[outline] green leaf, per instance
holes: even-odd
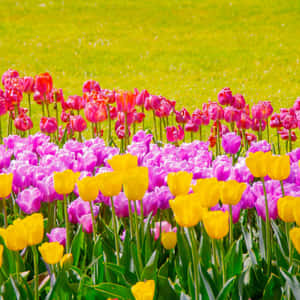
[[[243,269],[243,264],[242,245],[241,240],[236,240],[232,245],[226,255],[225,258],[224,262],[226,267],[226,278],[232,278],[232,277],[241,273]]]
[[[203,234],[201,235],[200,244],[200,252],[199,256],[202,263],[207,270],[209,266],[210,266],[212,250],[211,252],[211,244],[210,239],[207,234],[205,230],[202,230]]]
[[[253,265],[257,265],[257,260],[253,251],[252,246],[252,242],[251,238],[250,233],[245,230],[244,227],[241,227],[243,234],[247,250],[251,259]]]
[[[277,243],[282,254],[284,256],[288,257],[288,247],[287,238],[285,234],[286,233],[281,230],[280,230],[276,224],[272,219],[271,221],[271,225],[275,236],[277,241]]]
[[[201,279],[201,285],[200,290],[203,297],[203,299],[207,299],[212,300],[216,299],[215,296],[215,292],[214,294],[215,287],[211,286],[213,285],[213,283],[210,276],[204,268],[203,268],[200,263],[199,267],[199,271]]]
[[[282,295],[281,290],[281,285],[279,277],[272,273],[265,287],[263,294],[263,300],[280,300]]]
[[[288,285],[291,289],[293,294],[296,299],[297,300],[300,298],[299,296],[300,294],[300,284],[296,276],[290,274],[285,272],[283,269],[280,269],[280,272],[286,281]]]
[[[159,256],[159,252],[156,250],[155,250],[150,258],[147,263],[147,264],[144,269],[142,273],[141,278],[142,280],[153,279],[154,279],[156,272],[157,268],[157,264]]]
[[[111,283],[101,283],[97,285],[91,285],[87,287],[90,288],[96,291],[106,297],[118,298],[125,299],[134,300],[133,296],[131,292],[130,288],[125,287],[117,284]]]
[[[27,299],[27,294],[24,288],[19,284],[17,280],[14,279],[12,275],[10,275],[9,280],[10,283],[12,287],[17,300]],[[9,295],[9,299],[11,296],[13,295]]]
[[[235,281],[236,277],[236,275],[228,280],[227,281],[224,285],[220,292],[219,293],[217,297],[217,300],[223,300],[227,299],[234,286]]]
[[[73,256],[73,263],[76,267],[78,265],[80,254],[81,249],[83,249],[84,238],[84,234],[82,231],[81,225],[80,225],[73,239],[71,246],[71,252]]]
[[[96,240],[96,242],[93,249],[93,257],[97,259],[98,258],[99,258],[95,264],[94,273],[95,282],[98,283],[103,281],[104,277],[105,270],[104,269],[104,259],[103,254],[102,241],[100,236],[98,236]]]

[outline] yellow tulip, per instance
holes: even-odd
[[[48,264],[55,264],[59,262],[62,258],[64,250],[64,247],[58,242],[45,242],[38,248],[41,254],[44,261]]]
[[[78,179],[80,175],[80,173],[78,172],[74,173],[73,171],[68,169],[62,172],[54,172],[54,188],[57,193],[63,195],[69,194],[74,190],[75,184]]]
[[[161,236],[161,240],[162,244],[165,249],[170,250],[174,248],[176,246],[177,242],[177,233],[175,232],[162,232]]]
[[[138,166],[138,160],[137,156],[135,156],[129,153],[122,155],[116,155],[111,158],[112,159],[107,160],[108,163],[114,171],[125,171],[129,169],[134,168]]]
[[[13,174],[11,173],[7,173],[9,174],[0,174],[0,198],[5,198],[9,196],[11,194],[12,188]]]
[[[295,227],[291,229],[289,233],[290,235],[291,240],[295,248],[300,255],[300,227]]]
[[[135,284],[135,285],[131,287],[131,291],[136,300],[153,300],[155,291],[155,281],[153,280],[148,280],[144,282],[139,282]]]
[[[99,193],[99,190],[97,180],[95,177],[91,177],[87,176],[82,179],[77,181],[77,185],[80,198],[85,201],[94,201],[97,197]]]
[[[201,206],[209,208],[214,206],[219,202],[220,196],[220,191],[221,183],[215,178],[207,178],[205,179],[198,179],[196,183],[196,185],[192,186],[193,191],[197,194],[198,194],[201,202]]]
[[[72,265],[73,263],[73,257],[72,253],[68,253],[64,255],[60,261],[60,264],[61,268],[64,267],[66,268]]]
[[[132,201],[141,200],[148,189],[149,183],[149,179],[148,168],[146,167],[137,167],[130,170],[129,171],[127,176],[124,180],[124,192],[127,198]]]
[[[14,224],[7,227],[6,232],[6,245],[9,250],[15,251],[19,251],[23,249],[28,246],[28,243],[27,232],[23,222],[19,219],[15,220]]]
[[[299,205],[296,207],[294,207],[293,216],[294,214],[294,220],[299,227],[300,225],[300,207]],[[0,234],[1,236],[1,232]]]
[[[248,168],[254,177],[265,177],[268,173],[269,162],[271,157],[271,152],[264,153],[264,152],[259,151],[254,153],[250,153],[248,157],[246,159],[246,164]]]
[[[228,234],[229,230],[229,215],[227,211],[226,212],[220,211],[209,211],[204,215],[203,220],[204,226],[207,233],[211,238],[216,239],[220,239],[224,237]]]
[[[276,180],[280,180],[280,181],[284,180],[288,178],[290,174],[290,157],[287,155],[284,155],[280,156],[271,156],[269,160],[268,169],[268,175],[271,179]]]
[[[168,186],[171,192],[175,197],[180,195],[184,195],[188,194],[193,176],[193,175],[194,174],[183,171],[178,171],[180,172],[173,173],[169,173],[167,177],[167,180]]]
[[[36,213],[29,216],[22,220],[24,226],[27,233],[27,242],[29,246],[37,245],[38,244],[42,242],[44,234],[44,228],[43,215],[39,213]]]
[[[108,172],[99,174],[96,176],[97,180],[98,186],[102,194],[107,197],[117,196],[121,191],[122,189],[123,178],[123,174],[120,172],[115,171],[111,172]]]
[[[221,192],[221,200],[223,204],[236,205],[240,201],[242,196],[244,192],[247,187],[247,183],[240,183],[235,180],[229,180],[227,181],[222,183]]]
[[[2,267],[3,261],[3,252],[4,248],[2,244],[0,244],[0,269]]]
[[[293,222],[295,221],[294,212],[300,204],[300,197],[286,196],[281,198],[280,198],[277,203],[278,215],[284,222]]]
[[[175,219],[178,224],[183,227],[192,227],[199,223],[202,219],[203,215],[207,212],[207,208],[202,207],[198,194],[189,194],[185,195],[178,196],[173,200],[169,200],[169,204],[174,214]]]

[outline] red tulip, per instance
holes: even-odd
[[[30,118],[30,117],[25,114],[20,114],[19,116],[15,118],[14,123],[15,127],[19,130],[23,132],[27,131],[28,130],[33,128],[33,124],[31,119]]]
[[[84,131],[87,127],[87,123],[86,122],[81,115],[77,115],[73,116],[71,114],[70,119],[70,124],[69,122],[71,129],[75,132],[80,132]]]
[[[94,123],[101,122],[107,119],[107,112],[106,107],[104,103],[100,103],[90,102],[86,104],[84,111],[86,119],[90,122]]]
[[[52,117],[42,117],[40,121],[40,129],[43,133],[47,133],[50,134],[56,132],[57,128],[57,122],[56,118]]]
[[[166,127],[166,132],[167,140],[170,142],[177,142],[181,140],[183,140],[184,136],[184,132],[183,128],[179,125],[178,124],[178,128],[174,126],[170,126]]]
[[[117,110],[120,112],[129,113],[134,109],[135,103],[135,98],[133,93],[131,92],[123,92],[116,95]]]
[[[42,73],[36,76],[35,79],[35,90],[36,90],[42,95],[46,95],[50,93],[53,87],[53,83],[52,78],[50,74],[46,72],[47,73]]]
[[[89,93],[93,91],[98,92],[102,91],[101,90],[100,86],[98,82],[93,80],[90,80],[86,81],[83,85],[83,93]]]

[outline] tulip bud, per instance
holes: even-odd
[[[58,194],[65,195],[70,193],[74,190],[75,184],[80,175],[80,173],[79,172],[75,173],[71,170],[66,170],[62,172],[54,172],[54,188],[55,190]]]
[[[80,198],[85,201],[95,201],[99,193],[99,191],[96,178],[87,176],[82,179],[77,181],[77,185]]]
[[[53,242],[49,243],[50,242],[45,242],[38,248],[44,261],[48,264],[54,264],[59,263],[62,258],[64,250],[64,247],[57,242]]]
[[[180,171],[176,173],[169,173],[167,177],[167,180],[168,186],[172,194],[175,196],[188,194],[193,176],[193,174],[184,171]]]
[[[73,257],[72,253],[68,253],[64,255],[60,261],[60,267],[62,268],[66,268],[70,267],[73,263]]]
[[[229,216],[228,211],[224,212],[220,211],[209,211],[204,215],[203,220],[204,226],[207,233],[211,238],[216,239],[220,239],[224,237],[228,234],[229,230]]]
[[[135,285],[131,287],[131,291],[136,300],[153,300],[155,291],[155,281],[153,280],[148,280],[144,282],[139,282],[135,284]]]
[[[161,240],[162,244],[165,249],[169,250],[174,249],[177,243],[177,233],[175,232],[162,232]]]

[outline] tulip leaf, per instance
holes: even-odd
[[[225,258],[224,262],[226,267],[226,278],[231,278],[235,275],[236,275],[240,274],[243,269],[243,262],[242,249],[242,245],[241,240],[236,240],[232,245],[226,255]]]
[[[264,225],[261,217],[257,216],[258,231],[259,237],[259,242],[260,256],[264,259],[266,259],[266,252],[264,236],[265,229],[264,231],[265,226]]]
[[[182,292],[181,292],[180,296],[180,300],[191,300],[191,297]]]
[[[134,299],[130,290],[131,289],[114,283],[101,283],[97,285],[92,285],[88,286],[89,288],[94,290],[100,294],[106,297],[118,298],[125,299],[134,300]]]
[[[73,263],[76,267],[77,266],[79,261],[81,249],[83,248],[84,239],[84,235],[82,231],[81,225],[80,225],[73,239],[71,246],[71,252],[73,256]]]
[[[189,295],[191,295],[192,299],[195,299],[195,286],[194,277],[192,269],[192,263],[190,263],[188,269],[188,283]]]
[[[12,275],[11,276],[10,274],[9,281],[13,289],[14,293],[9,295],[8,294],[8,299],[9,298],[14,294],[17,300],[28,299],[27,294],[24,288],[21,284],[19,284],[17,280],[16,281]]]
[[[154,279],[154,278],[156,274],[158,260],[159,256],[159,252],[156,250],[155,250],[150,258],[147,263],[147,264],[144,269],[141,276],[141,279],[144,280]]]
[[[272,273],[265,287],[263,294],[263,300],[280,300],[282,295],[281,288],[280,278],[276,275]]]
[[[282,269],[280,269],[280,272],[282,276],[283,276],[286,281],[288,285],[292,291],[293,294],[296,299],[296,300],[300,299],[299,294],[300,296],[300,284],[296,276],[294,275],[292,275],[286,272]]]
[[[65,277],[65,272],[59,272],[57,276],[55,281],[46,297],[46,300],[58,299],[58,293],[61,294],[63,290],[63,286],[65,282],[66,276]]]
[[[202,295],[203,292],[203,298],[201,299],[206,299],[211,300],[215,299],[215,293],[216,289],[212,280],[210,276],[200,263],[199,268],[200,279],[201,284],[200,289]]]
[[[288,257],[285,257],[282,252],[278,243],[274,243],[273,246],[274,251],[276,256],[276,263],[278,267],[281,267],[285,269],[288,269],[289,267]]]
[[[94,273],[95,281],[96,283],[101,282],[103,281],[104,275],[104,261],[103,254],[102,241],[99,235],[96,239],[96,242],[93,248],[93,257],[95,258],[99,258],[96,263],[95,266],[94,270],[95,274]]]
[[[120,263],[126,268],[124,269],[130,270],[132,259],[131,253],[131,249],[130,244],[131,246],[130,237],[130,232],[128,231],[126,231],[125,235],[125,239],[123,243],[123,248],[122,255],[120,259]]]
[[[202,264],[203,264],[206,269],[210,266],[211,258],[211,246],[210,239],[207,234],[205,230],[202,230],[202,233],[200,241],[200,252],[199,256]]]
[[[253,265],[257,265],[257,260],[253,251],[252,246],[252,242],[251,238],[250,233],[245,230],[244,227],[241,227],[243,234],[247,250],[251,259]]]
[[[276,236],[277,243],[282,254],[282,255],[287,257],[288,255],[288,247],[287,238],[285,235],[284,231],[281,231],[275,223],[274,221],[271,221],[272,228],[274,232],[275,238]]]
[[[228,297],[234,286],[235,281],[236,277],[236,275],[228,280],[227,281],[224,285],[220,292],[219,293],[217,297],[217,300],[226,300]]]

